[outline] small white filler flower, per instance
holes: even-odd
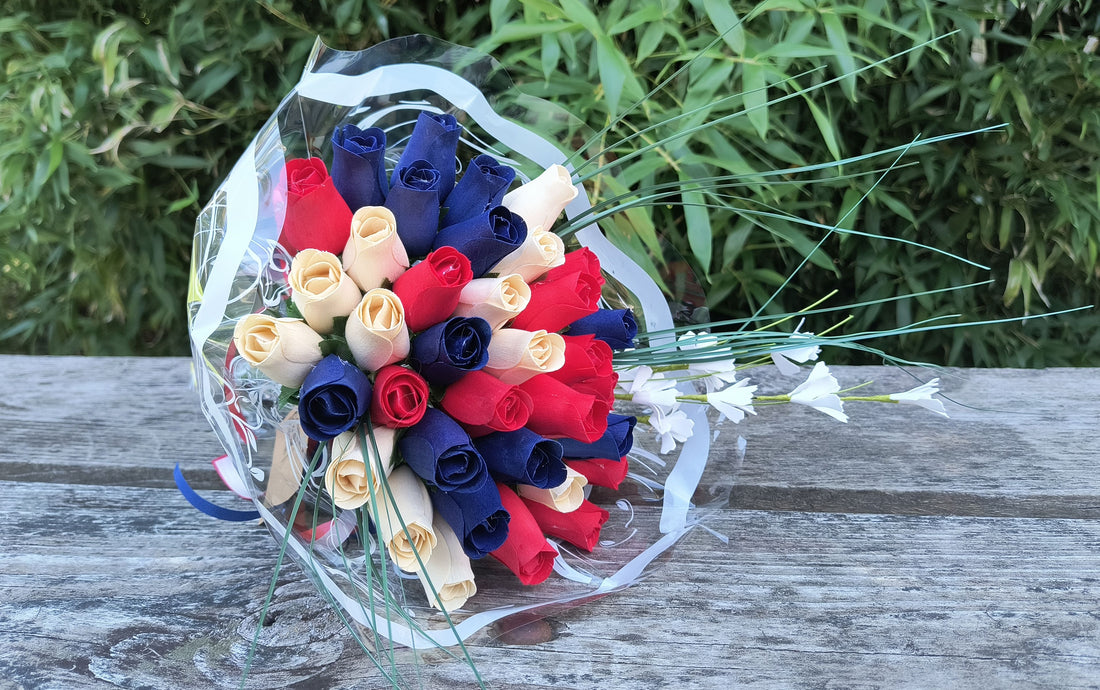
[[[800,367],[793,362],[803,363],[816,360],[820,352],[820,347],[815,345],[805,346],[805,347],[789,349],[771,353],[771,359],[782,375],[787,376],[793,376],[798,374]],[[803,333],[797,332],[802,325],[802,321],[787,338],[791,342],[795,342],[800,339],[808,339],[815,334],[811,332]]]
[[[670,453],[675,447],[677,442],[683,443],[692,435],[694,423],[683,411],[678,409],[666,414],[657,406],[650,418],[649,422],[657,434],[658,439],[661,443],[660,454]]]
[[[752,404],[753,396],[758,386],[748,386],[749,379],[745,378],[738,381],[718,391],[708,391],[706,398],[708,403],[733,422],[738,423],[744,418],[746,413],[751,414],[756,414]]]
[[[843,403],[836,394],[840,389],[838,381],[832,376],[824,362],[817,362],[806,381],[794,389],[789,395],[791,402],[808,406],[818,410],[842,422],[848,422],[848,417],[843,411]]]
[[[948,416],[941,401],[931,397],[939,392],[939,378],[934,378],[925,384],[901,393],[889,394],[888,398],[902,404],[916,405],[947,418]]]
[[[691,376],[700,378],[704,383],[708,392],[717,390],[736,381],[735,361],[732,355],[727,359],[705,362],[689,362],[688,371]],[[688,331],[678,338],[679,349],[686,351],[707,348],[713,348],[712,354],[718,356],[729,350],[728,346],[724,348],[718,348],[719,338],[713,334],[698,334]]]
[[[642,365],[629,372],[623,372],[620,378],[620,385],[624,386],[626,376],[632,376],[627,392],[632,396],[631,400],[637,404],[651,407],[665,413],[669,413],[679,404],[676,398],[678,394],[675,380],[664,378],[661,373],[655,374],[650,366]]]

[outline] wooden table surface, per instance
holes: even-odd
[[[915,408],[852,403],[847,426],[804,408],[770,408],[736,427],[724,426],[704,481],[721,485],[737,474],[733,491],[705,523],[729,542],[695,529],[638,585],[514,630],[498,625],[473,638],[470,651],[486,683],[498,688],[957,687],[1100,687],[1100,440],[1100,369],[1056,370],[946,370],[940,373],[946,395],[967,407],[949,404],[950,421]],[[278,551],[263,527],[214,521],[187,506],[174,486],[170,471],[177,461],[200,490],[219,486],[208,460],[222,453],[197,404],[187,359],[1,357],[0,498],[6,528],[0,534],[0,688],[236,688]],[[374,669],[296,565],[285,567],[246,687],[342,688],[384,686]],[[474,688],[466,665],[428,653],[417,665],[423,687]],[[873,379],[872,392],[895,392],[915,385],[898,369],[836,367],[843,384]],[[749,440],[744,465],[737,471],[729,449],[739,433]],[[203,495],[235,507],[222,493]]]

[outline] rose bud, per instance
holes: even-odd
[[[562,211],[578,194],[578,188],[573,184],[569,171],[562,166],[554,164],[536,178],[505,195],[502,204],[523,218],[529,229],[539,228],[549,231]]]
[[[279,242],[292,254],[307,248],[314,248],[333,253],[340,252],[347,242],[352,214],[330,178],[324,163],[319,157],[305,159],[293,159],[286,162],[287,205]]]
[[[411,257],[422,257],[430,251],[438,228],[440,193],[440,172],[424,160],[416,160],[406,167],[399,167],[386,200],[385,207],[391,210],[397,221],[397,231],[403,245]]]
[[[535,501],[523,499],[526,506],[544,534],[550,537],[561,539],[589,552],[597,545],[601,529],[609,517],[609,512],[584,499],[578,509],[567,513],[560,512]]]
[[[421,376],[407,368],[395,364],[382,367],[376,374],[369,416],[374,423],[393,428],[401,428],[411,426],[419,422],[428,408],[429,394],[429,386]]]
[[[319,334],[330,334],[334,327],[334,318],[347,316],[360,300],[361,294],[354,281],[344,273],[339,260],[334,254],[314,249],[304,249],[294,256],[289,274],[292,301],[310,326]]]
[[[457,146],[462,129],[453,115],[421,111],[408,141],[395,168],[394,179],[402,168],[413,165],[419,160],[426,161],[439,172],[439,201],[446,199],[454,187]],[[391,187],[396,184],[391,179]]]
[[[637,421],[635,417],[620,415],[612,413],[608,415],[608,426],[604,434],[596,441],[592,443],[585,443],[571,439],[559,439],[565,458],[575,459],[603,458],[616,462],[622,457],[629,453],[633,445],[633,431]]]
[[[504,328],[494,332],[488,349],[489,359],[484,371],[493,375],[506,383],[519,384],[538,374],[557,371],[565,364],[565,342],[560,335],[540,330],[535,332]]]
[[[614,391],[619,377],[617,373],[612,372],[609,376],[592,377],[573,382],[568,385],[578,392],[589,394],[604,402],[610,409],[614,404]]]
[[[444,202],[444,206],[447,210],[441,224],[444,228],[479,215],[492,208],[499,205],[508,187],[515,178],[515,170],[507,165],[502,165],[491,156],[482,153],[472,160],[466,170]]]
[[[528,305],[531,295],[530,289],[518,275],[509,275],[496,278],[482,278],[473,280],[460,292],[460,303],[455,311],[456,315],[481,318],[488,322],[492,330],[496,330],[521,313]]]
[[[503,258],[522,245],[527,235],[527,227],[519,216],[502,206],[497,206],[478,215],[442,229],[435,237],[434,245],[437,249],[443,246],[452,246],[470,259],[474,276],[481,277]]]
[[[612,374],[613,352],[606,343],[590,335],[562,336],[565,346],[563,366],[551,373],[551,376],[565,383],[571,383],[590,378],[608,376]]]
[[[517,492],[523,498],[540,503],[560,512],[567,513],[576,510],[584,500],[583,488],[588,483],[584,475],[567,466],[567,477],[560,485],[548,488],[539,488],[522,484],[517,486]]]
[[[402,465],[393,469],[381,491],[371,494],[368,507],[363,509],[375,525],[380,539],[386,546],[389,556],[399,568],[407,572],[414,572],[421,569],[421,564],[428,561],[437,542],[437,537],[432,528],[434,512],[428,493],[424,485],[408,466]]]
[[[355,426],[368,412],[371,395],[371,384],[366,375],[356,367],[334,355],[328,355],[317,364],[303,382],[299,394],[299,415],[301,427],[307,436],[319,442],[324,442]]]
[[[588,443],[598,440],[606,430],[610,405],[596,396],[575,391],[569,386],[546,375],[534,377],[518,387],[536,401],[526,426],[537,433],[549,437],[567,437]]]
[[[443,386],[451,384],[471,372],[481,369],[488,361],[487,347],[490,341],[491,333],[488,322],[478,318],[453,317],[443,323],[434,325],[413,338],[410,354],[411,365],[432,384]]]
[[[452,612],[462,607],[477,591],[469,557],[463,552],[462,545],[454,531],[439,515],[435,515],[433,521],[433,529],[437,539],[436,544],[423,570],[417,572],[427,598],[431,606],[447,612]]]
[[[609,345],[612,349],[621,350],[634,347],[634,341],[638,332],[638,327],[632,309],[619,309],[615,310],[601,309],[593,314],[573,322],[568,328],[567,333],[571,336],[590,334]]]
[[[629,463],[625,456],[618,460],[612,460],[600,458],[595,458],[587,460],[571,460],[566,463],[569,468],[585,476],[589,484],[596,486],[601,486],[617,490],[619,486],[628,473]]]
[[[473,278],[470,261],[466,256],[453,247],[444,246],[432,252],[422,261],[404,273],[393,285],[393,291],[401,300],[405,308],[407,326],[413,332],[422,331],[451,317],[458,305],[461,291]]]
[[[540,278],[550,269],[564,264],[565,247],[562,239],[555,233],[540,229],[529,228],[526,240],[516,249],[491,268],[489,273],[499,275],[518,274],[529,284]]]
[[[471,436],[482,436],[495,431],[513,431],[527,424],[533,405],[532,399],[520,389],[481,371],[474,371],[447,387],[440,406],[464,427]]]
[[[499,482],[525,484],[541,488],[557,486],[565,481],[567,473],[562,457],[562,446],[558,441],[544,438],[524,427],[510,432],[496,432],[474,440],[474,445],[482,455],[493,479]]]
[[[570,273],[558,274],[553,278],[549,273],[541,280],[529,286],[530,292],[530,300],[526,307],[512,322],[512,327],[528,330],[543,329],[549,331],[560,331],[571,323],[596,311],[600,297],[601,282],[586,272],[579,270]],[[552,271],[559,271],[566,266],[562,266]]]
[[[405,358],[410,350],[409,334],[404,319],[404,310],[400,299],[391,291],[381,288],[375,288],[368,291],[350,315],[345,330],[346,340],[358,365],[364,370],[374,371]]]
[[[250,314],[239,320],[234,329],[234,344],[242,358],[272,380],[284,386],[295,388],[299,387],[313,368],[322,358],[320,347],[321,337],[301,320],[289,318],[275,318],[265,314]]]
[[[484,459],[472,444],[469,436],[452,418],[437,409],[428,409],[421,422],[409,428],[399,443],[399,450],[411,469],[427,483],[445,492],[466,493],[478,490],[489,477]]]
[[[582,247],[565,254],[562,265],[549,270],[546,274],[547,279],[559,278],[578,271],[582,272],[596,280],[601,288],[605,282],[602,274],[599,260],[596,254],[586,247]]]
[[[361,130],[351,123],[335,129],[332,136],[333,152],[332,178],[338,191],[352,211],[369,206],[381,206],[384,202],[388,189],[385,165],[386,136],[384,131],[376,127]]]
[[[333,439],[331,451],[332,457],[324,475],[324,487],[332,498],[336,507],[349,510],[361,507],[368,501],[371,493],[379,490],[381,480],[378,476],[387,477],[392,470],[395,435],[394,430],[383,427],[374,427],[370,432],[359,427],[342,433]],[[365,435],[366,453],[360,443],[360,433]]]
[[[405,272],[410,263],[405,249],[397,233],[394,214],[383,206],[359,207],[352,219],[350,236],[341,257],[345,271],[364,292],[382,286],[387,279],[392,283]]]
[[[502,507],[498,485],[488,480],[477,491],[469,493],[447,492],[438,491],[431,494],[432,503],[438,515],[442,517],[461,539],[463,552],[472,559],[479,559],[501,546],[507,538],[510,521],[509,513]]]
[[[515,573],[524,585],[534,585],[545,581],[552,571],[557,552],[546,540],[537,523],[521,499],[509,487],[498,485],[501,503],[511,516],[507,539],[501,547],[491,552],[491,555]]]

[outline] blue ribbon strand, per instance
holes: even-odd
[[[221,520],[237,522],[241,522],[259,519],[260,515],[258,511],[240,511],[223,508],[202,498],[190,486],[184,477],[178,463],[174,467],[174,479],[179,490],[185,499],[194,507],[205,514]]]

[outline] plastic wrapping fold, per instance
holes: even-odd
[[[322,499],[323,473],[310,463],[314,455],[288,404],[279,402],[280,387],[244,362],[233,347],[234,324],[248,314],[278,307],[285,300],[290,257],[278,243],[286,207],[285,161],[317,155],[331,161],[330,135],[337,126],[380,127],[388,134],[387,160],[391,169],[421,110],[452,113],[464,127],[457,158],[459,165],[483,152],[514,168],[520,181],[530,180],[552,164],[562,164],[584,139],[580,123],[553,105],[520,94],[497,63],[477,52],[418,35],[386,42],[360,52],[339,52],[317,43],[299,83],[261,129],[197,220],[188,311],[197,384],[204,413],[237,469],[271,533],[304,568],[330,602],[340,607],[350,620],[395,643],[413,647],[454,644],[499,619],[514,613],[577,602],[636,582],[653,560],[672,547],[696,523],[691,502],[706,463],[710,436],[703,406],[688,410],[698,430],[674,457],[660,460],[640,448],[631,456],[631,470],[621,495],[598,489],[591,496],[612,514],[593,553],[583,555],[568,545],[559,546],[554,578],[542,585],[526,588],[488,559],[474,563],[475,573],[492,572],[495,576],[478,581],[478,593],[448,619],[427,606],[420,583],[390,567],[379,568],[380,550],[366,534],[344,541],[355,526],[353,511],[330,510]],[[658,286],[593,225],[578,231],[572,238],[597,254],[607,281],[602,294],[603,307],[634,309],[642,335],[673,327],[672,315]],[[572,218],[591,206],[583,188],[565,212]],[[301,501],[299,516],[314,516],[306,526],[287,524]],[[325,524],[325,538],[317,538],[317,524]],[[636,517],[644,505],[648,521]]]

